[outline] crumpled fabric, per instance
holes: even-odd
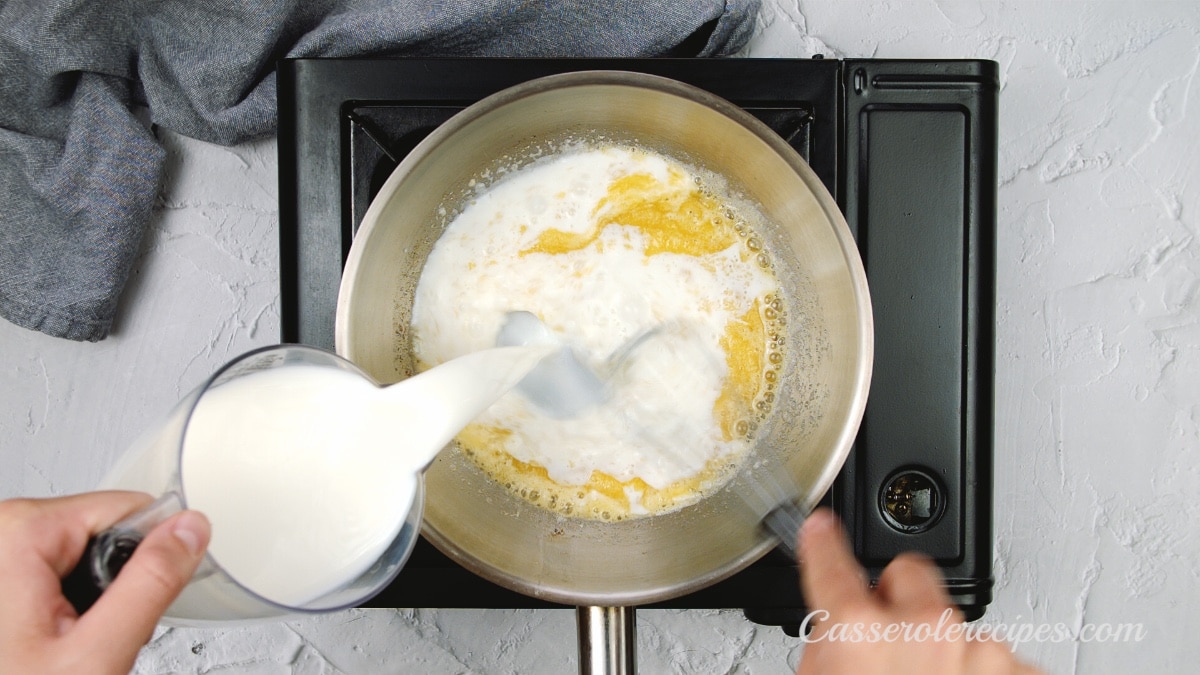
[[[155,137],[155,126],[204,141],[232,145],[275,133],[277,117],[274,65],[282,57],[410,56],[632,57],[729,55],[744,45],[751,33],[760,0],[456,0],[413,2],[334,0],[6,0],[0,3],[0,250],[0,316],[20,326],[71,340],[99,341],[107,336],[152,212],[166,153]]]

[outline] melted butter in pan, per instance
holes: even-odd
[[[679,392],[663,386],[660,397],[684,396],[686,400],[647,400],[654,412],[638,424],[675,424],[658,431],[658,443],[639,444],[648,434],[629,434],[628,411],[601,411],[581,421],[546,420],[510,395],[457,437],[457,445],[494,480],[533,504],[573,517],[618,520],[672,511],[697,501],[725,484],[744,460],[759,422],[770,409],[781,354],[772,348],[782,319],[776,278],[749,219],[681,163],[643,150],[612,147],[579,152],[528,167],[486,192],[448,228],[442,255],[436,250],[423,274],[413,321],[419,359],[436,364],[484,344],[506,310],[532,310],[550,326],[600,362],[611,347],[657,323],[684,320],[700,326],[715,357],[713,387]],[[479,334],[478,345],[462,339],[463,334]]]

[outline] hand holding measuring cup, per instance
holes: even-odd
[[[123,562],[157,524],[182,508],[202,511],[213,521],[213,538],[206,557],[164,617],[167,623],[192,624],[335,610],[362,604],[395,578],[414,545],[421,519],[422,492],[421,471],[464,425],[511,387],[548,352],[545,348],[504,348],[472,354],[393,385],[382,388],[346,360],[323,350],[295,345],[265,348],[235,359],[177,405],[161,426],[136,443],[101,485],[159,495],[157,501],[96,536],[80,567],[64,586],[81,612],[115,579]],[[80,593],[73,582],[82,577],[97,588]]]
[[[129,673],[139,648],[150,639],[157,621],[191,577],[203,556],[210,532],[207,520],[200,514],[188,511],[174,515],[149,532],[119,580],[87,614],[77,613],[60,590],[60,577],[76,563],[88,538],[120,518],[150,502],[150,496],[133,492],[101,492],[49,499],[20,499],[0,502],[0,616],[0,662],[5,672],[34,673],[80,672],[99,673]]]

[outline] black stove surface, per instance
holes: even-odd
[[[667,76],[708,90],[742,107],[770,126],[806,159],[840,205],[862,252],[871,291],[876,335],[874,372],[866,412],[855,446],[825,501],[843,518],[858,557],[874,578],[897,553],[910,549],[931,556],[941,567],[949,593],[971,619],[982,615],[992,596],[992,484],[994,264],[998,67],[991,61],[826,60],[812,59],[303,59],[282,61],[278,70],[282,340],[332,348],[336,299],[344,257],[371,198],[403,156],[440,123],[480,98],[528,79],[570,70],[603,69],[635,70]],[[367,605],[377,607],[549,607],[554,605],[503,589],[464,570],[422,540],[396,581]],[[656,606],[682,608],[743,608],[750,620],[795,630],[805,613],[795,563],[777,550],[724,582]]]

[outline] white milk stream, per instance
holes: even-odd
[[[244,374],[203,393],[189,421],[181,456],[172,437],[159,439],[117,466],[105,486],[162,494],[171,489],[176,460],[187,507],[203,511],[212,522],[211,557],[231,578],[260,596],[283,605],[299,607],[354,580],[374,563],[397,535],[411,508],[418,475],[460,430],[516,384],[555,347],[511,345],[472,353],[393,385],[381,388],[356,374],[339,368],[305,364],[287,365]],[[204,597],[203,589],[190,587],[181,600],[220,603],[229,599]]]

